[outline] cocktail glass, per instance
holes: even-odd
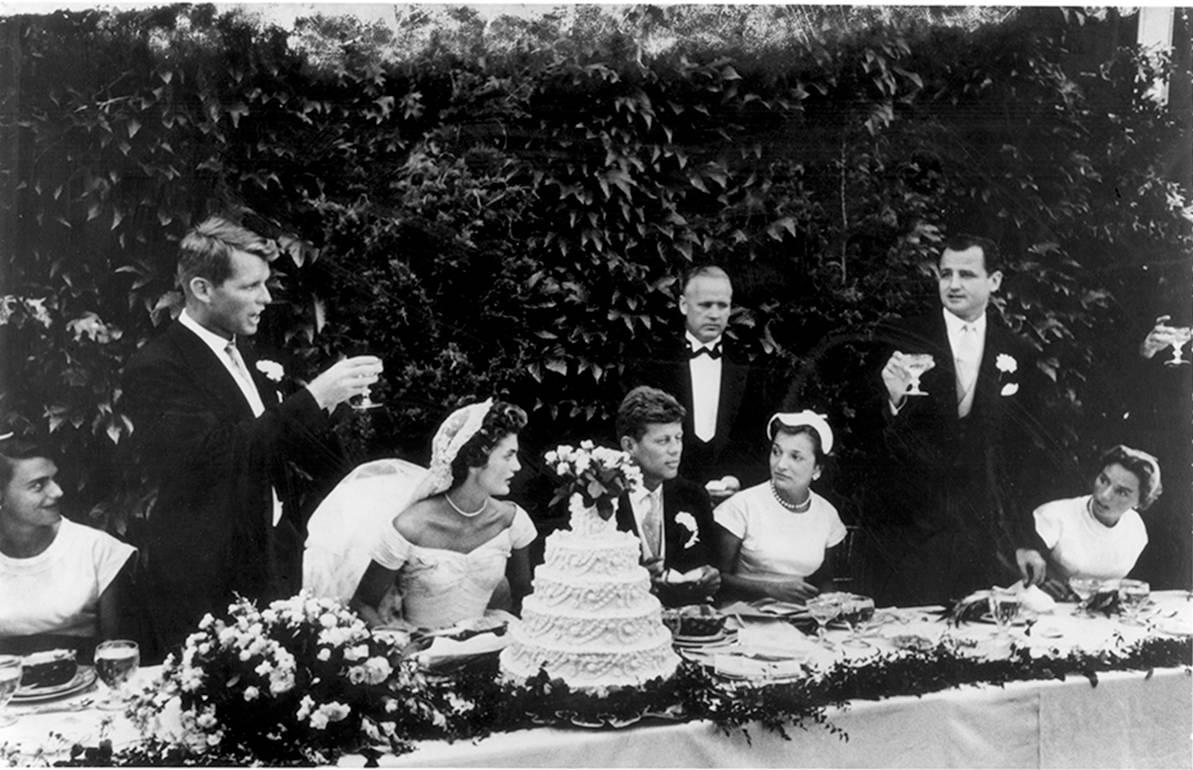
[[[1078,609],[1078,614],[1089,616],[1091,614],[1089,606],[1091,600],[1097,593],[1101,586],[1102,582],[1100,579],[1088,577],[1070,577],[1068,583],[1069,587],[1079,600]]]
[[[807,601],[806,605],[808,612],[817,624],[817,637],[819,642],[828,648],[832,646],[825,637],[825,627],[828,622],[839,616],[841,612],[841,606],[835,598],[823,596],[817,596]]]
[[[1141,625],[1139,618],[1139,612],[1150,596],[1150,585],[1146,582],[1138,580],[1125,579],[1120,581],[1118,589],[1119,601],[1124,617],[1123,622],[1130,625]]]
[[[1019,615],[1021,605],[1020,594],[1013,589],[996,587],[991,589],[988,601],[990,613],[997,627],[997,636],[1008,640],[1010,626]]]
[[[15,716],[6,713],[6,707],[20,685],[23,670],[21,657],[14,655],[0,655],[0,727],[12,725],[16,720]]]
[[[1193,338],[1193,327],[1165,327],[1172,350],[1171,358],[1164,362],[1166,366],[1177,366],[1189,364],[1191,362],[1183,358],[1183,346]]]
[[[920,388],[920,378],[926,372],[935,367],[934,357],[929,354],[906,354],[902,363],[912,378],[906,394],[910,396],[923,396],[928,394]]]
[[[838,618],[845,623],[850,632],[848,637],[841,643],[845,646],[860,648],[871,648],[871,644],[863,638],[863,633],[870,628],[875,616],[875,605],[873,599],[862,596],[852,596],[843,600],[841,613]]]
[[[95,705],[104,710],[118,710],[123,708],[127,699],[125,692],[127,683],[139,668],[140,661],[139,646],[134,640],[110,640],[97,645],[94,655],[94,663],[98,677],[110,690],[109,696]]]

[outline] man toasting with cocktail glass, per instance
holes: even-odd
[[[1001,288],[1003,277],[997,246],[986,238],[958,235],[947,242],[936,267],[941,309],[894,325],[884,336],[892,348],[881,371],[883,435],[891,463],[875,506],[866,514],[871,527],[873,592],[880,603],[915,605],[942,603],[1016,574],[1010,559],[1026,525],[1018,521],[1031,502],[1025,473],[1032,458],[1036,423],[1027,407],[1036,385],[1034,355],[1026,342],[1012,333],[990,309],[990,297]]]

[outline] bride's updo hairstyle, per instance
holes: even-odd
[[[452,488],[461,484],[467,477],[469,469],[482,467],[487,463],[489,455],[497,445],[509,435],[518,433],[525,427],[528,418],[524,410],[513,404],[497,400],[488,410],[479,429],[462,447],[451,462]]]

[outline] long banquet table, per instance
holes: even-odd
[[[1193,767],[1193,683],[1188,666],[1151,672],[1121,671],[1099,674],[1096,686],[1086,677],[962,687],[929,694],[853,702],[828,711],[828,720],[848,736],[848,741],[817,725],[789,729],[789,741],[757,724],[725,732],[706,720],[684,723],[647,722],[625,729],[541,728],[494,735],[479,741],[422,742],[412,754],[381,757],[383,767],[623,767],[698,767],[745,766],[836,767]],[[94,745],[101,736],[111,737],[117,750],[138,737],[124,716],[76,706],[95,692],[47,706],[11,707],[18,718],[16,725],[0,729],[0,746],[16,747],[27,759],[41,746],[51,759],[74,741]],[[1043,616],[1036,629],[1055,626],[1056,635],[1031,638],[1017,632],[1020,645],[1096,649],[1114,635],[1129,640],[1159,631],[1125,626],[1110,619],[1072,619],[1071,609],[1061,604],[1055,616]],[[902,618],[893,631],[932,634],[948,633],[976,641],[977,655],[999,655],[993,627],[976,623],[953,630],[923,612]],[[1155,593],[1158,607],[1187,625],[1193,604],[1187,591]],[[809,662],[813,670],[845,655],[864,665],[865,652],[847,652],[840,644],[846,632],[831,631],[837,649]],[[156,675],[157,669],[146,669],[137,676],[146,683]],[[346,757],[342,765],[363,765],[362,757]]]

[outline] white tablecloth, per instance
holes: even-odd
[[[385,766],[526,767],[696,767],[737,766],[827,767],[1193,767],[1193,679],[1186,668],[1155,671],[1102,673],[1095,688],[1085,677],[1073,676],[1064,681],[1016,682],[1005,686],[972,686],[916,697],[898,697],[872,702],[856,702],[828,712],[829,721],[849,735],[846,742],[820,726],[790,730],[790,742],[758,725],[725,734],[711,723],[645,724],[624,730],[538,729],[494,735],[477,742],[423,742],[413,754],[381,758]],[[65,752],[73,741],[93,746],[103,737],[111,738],[117,749],[137,739],[137,732],[121,715],[92,709],[38,712],[39,708],[69,708],[100,693],[93,692],[42,707],[11,705],[19,719],[14,726],[0,728],[0,746],[18,746],[28,754],[38,747]],[[1144,633],[1106,619],[1080,620],[1063,611],[1040,619],[1035,631],[1057,628],[1065,637],[1017,635],[1018,641],[1048,647],[1097,649],[1111,636]],[[915,611],[904,611],[904,622],[884,628],[884,633],[941,635],[946,627]],[[977,652],[984,655],[994,628],[975,623],[949,633],[980,641]],[[1170,592],[1156,599],[1184,614],[1193,609],[1185,593]],[[836,656],[862,657],[884,650],[881,640],[874,651],[837,651]],[[139,684],[157,677],[158,668],[138,672]],[[346,758],[345,765],[362,765],[362,758]],[[829,637],[840,643],[845,632],[835,631]],[[814,664],[831,662],[835,656],[827,654]]]

